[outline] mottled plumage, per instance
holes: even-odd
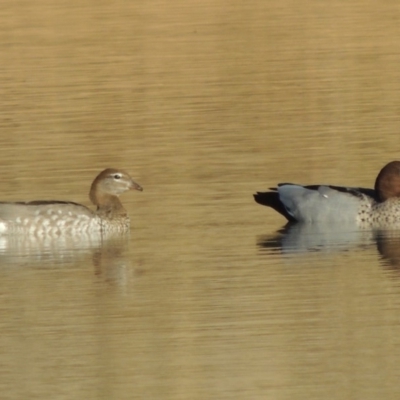
[[[0,203],[0,234],[28,234],[40,237],[51,236],[59,236],[65,234],[73,235],[99,233],[121,233],[129,231],[130,223],[129,216],[119,200],[119,195],[129,190],[142,190],[141,186],[132,180],[129,174],[121,170],[109,168],[101,172],[92,183],[89,194],[90,199],[97,209],[93,211],[85,206],[77,203],[64,201],[45,201],[17,202],[13,203],[7,202]]]

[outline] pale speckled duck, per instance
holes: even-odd
[[[290,222],[320,223],[350,223],[360,227],[373,228],[400,228],[400,161],[392,161],[382,168],[376,179],[374,189],[325,185],[315,185],[303,186],[287,183],[280,183],[277,188],[271,188],[269,192],[259,192],[254,195],[255,202],[268,206],[280,213]]]
[[[89,197],[92,203],[98,208],[94,211],[83,205],[74,202],[62,201],[0,202],[0,234],[29,234],[40,237],[49,236],[59,236],[64,234],[73,235],[85,234],[122,233],[128,232],[130,228],[130,219],[119,198],[121,194],[129,190],[143,190],[141,186],[133,180],[126,171],[110,168],[101,172],[94,180],[90,188]]]

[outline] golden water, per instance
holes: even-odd
[[[380,5],[361,1],[306,2],[276,1],[119,1],[17,2],[3,1],[0,12],[0,108],[1,200],[62,199],[86,203],[89,184],[98,171],[110,165],[128,170],[144,188],[144,193],[127,193],[122,199],[133,221],[131,239],[91,246],[3,249],[0,255],[0,391],[4,399],[286,399],[399,398],[400,311],[396,240],[366,237],[340,242],[287,248],[275,232],[284,224],[281,216],[253,202],[252,193],[285,181],[372,186],[377,172],[387,161],[399,158],[400,60],[400,30],[398,5],[393,0]]]

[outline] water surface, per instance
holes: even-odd
[[[0,390],[3,398],[170,399],[312,399],[375,398],[399,399],[399,284],[397,235],[347,232],[338,235],[327,232],[278,232],[285,222],[278,214],[253,202],[252,194],[281,182],[318,183],[371,187],[381,166],[398,157],[400,32],[397,3],[376,4],[354,1],[292,3],[288,1],[213,2],[151,1],[136,4],[122,0],[104,3],[87,0],[53,3],[41,0],[35,3],[4,1],[0,13],[1,100],[0,131],[2,200],[62,199],[90,204],[87,195],[91,181],[101,169],[111,166],[126,169],[144,188],[144,192],[124,194],[123,201],[133,221],[129,240],[68,246],[54,244],[38,249],[32,242],[0,247],[1,338],[0,343]]]

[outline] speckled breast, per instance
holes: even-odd
[[[400,198],[391,198],[381,203],[376,203],[372,206],[370,211],[369,218],[367,219],[372,227],[379,228],[400,228]]]

